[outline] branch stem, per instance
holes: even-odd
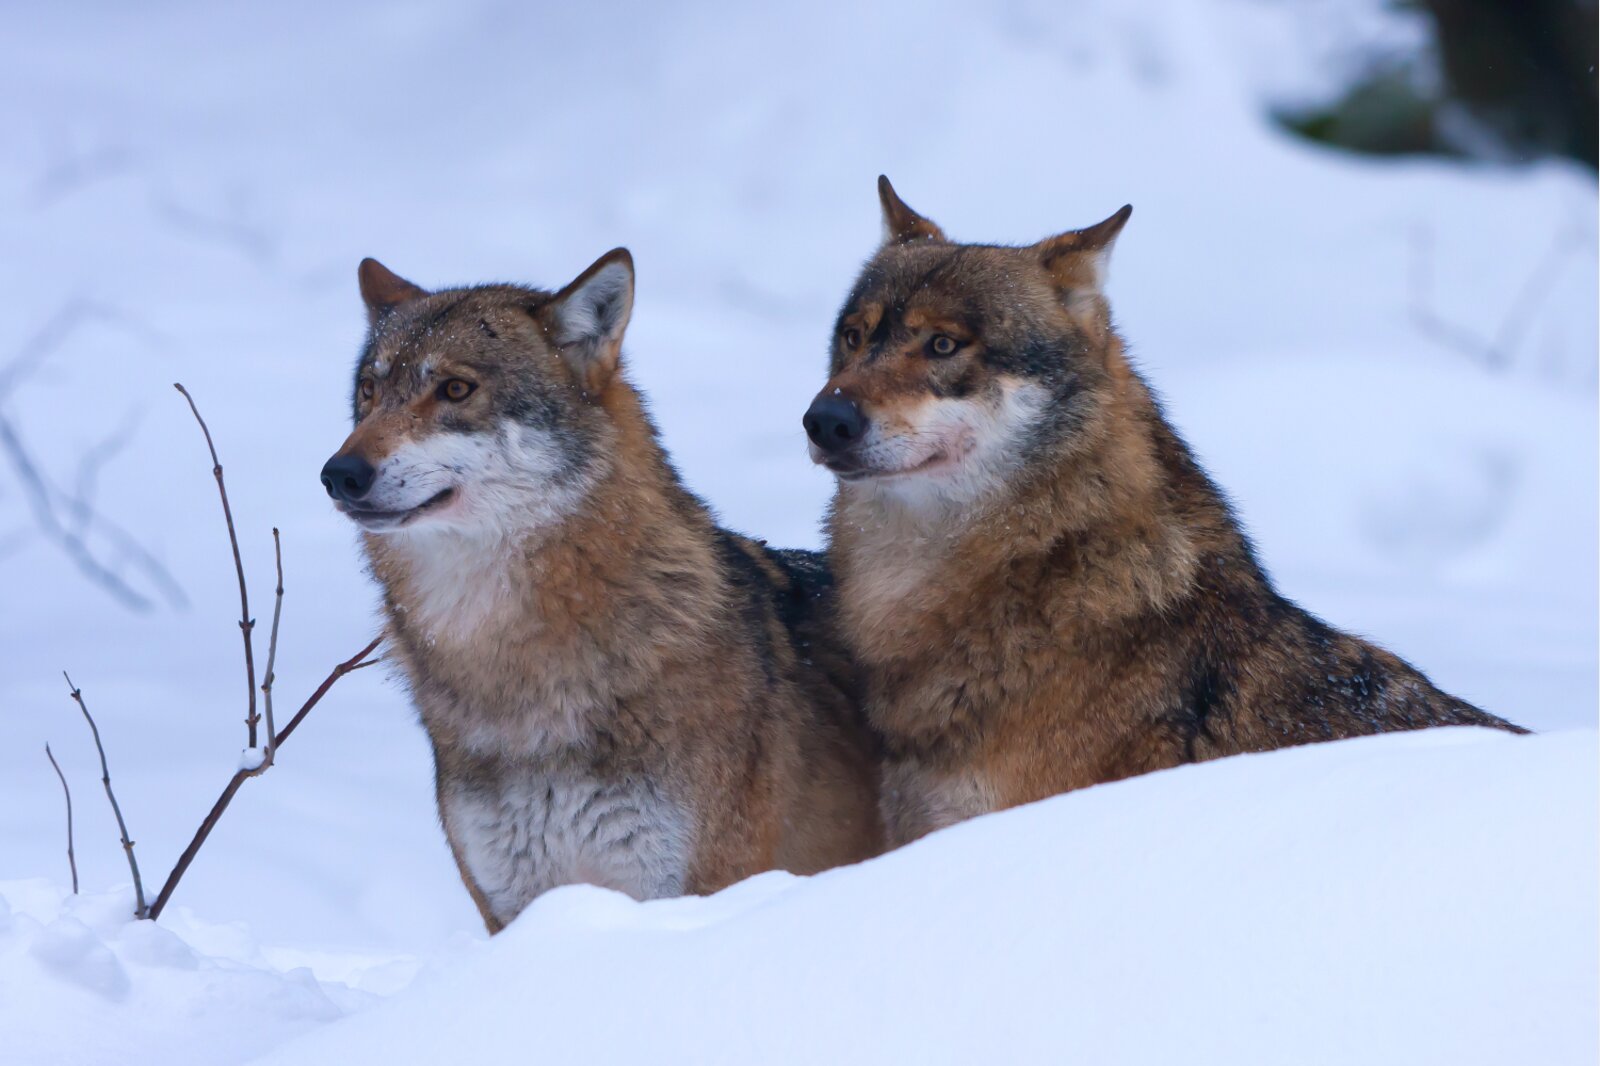
[[[200,849],[244,782],[264,771],[268,764],[264,763],[252,770],[242,769],[236,772],[225,787],[170,873],[149,911],[148,917],[154,919],[160,916],[175,889]],[[335,667],[279,733],[270,741],[273,752],[282,745],[311,710],[341,677],[355,670],[371,664],[366,658],[378,647],[384,636],[380,634],[358,653]]]
[[[175,383],[174,387],[187,401],[204,435],[213,465],[212,471],[218,487],[237,576],[241,603],[241,616],[239,624],[243,641],[247,686],[247,711],[248,747],[257,747],[257,726],[260,719],[256,707],[256,685],[252,635],[254,620],[250,617],[247,588],[240,549],[224,479],[224,472],[208,427],[191,395],[181,383]]]
[[[126,824],[113,790],[105,751],[94,719],[88,710],[79,688],[73,684],[69,676],[63,670],[63,675],[70,689],[71,697],[78,705],[91,730],[102,767],[102,782],[118,825],[122,843],[130,868],[136,896],[136,906],[135,917],[142,919],[151,916],[146,905],[141,877],[134,851],[134,843],[129,837]]]
[[[54,757],[47,742],[45,748],[46,754],[59,779],[64,792],[66,809],[66,820],[67,854],[71,875],[73,895],[77,895],[79,891],[78,873],[75,861],[72,800],[69,787],[62,771]]]
[[[271,765],[275,754],[276,742],[272,691],[275,678],[275,662],[284,592],[283,568],[280,533],[278,527],[272,529],[276,569],[276,584],[274,605],[265,670],[261,687],[265,725],[266,743],[261,770]]]

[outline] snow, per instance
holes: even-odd
[[[358,986],[364,978],[388,992],[382,962],[364,959],[351,984],[317,979],[309,966],[285,960],[271,961],[241,928],[210,927],[187,916],[155,922],[129,920],[134,899],[130,888],[71,897],[49,880],[0,881],[0,1029],[6,1033],[6,1061],[22,1064],[65,1062],[193,1061],[221,1064],[249,1061],[268,1048],[377,1000]],[[388,965],[406,968],[407,960],[394,959]]]
[[[266,759],[266,752],[264,748],[252,747],[241,748],[237,769],[241,771],[254,771],[260,768]]]
[[[287,1046],[265,1061],[312,1066],[360,1061],[567,1061],[663,1063],[998,1062],[1592,1063],[1596,1055],[1597,826],[1593,739],[1573,733],[1525,740],[1474,729],[1385,737],[1173,771],[1069,795],[957,827],[866,865],[806,879],[773,872],[708,898],[642,903],[589,886],[560,889],[543,897],[485,951],[428,974],[394,1000]]]
[[[1597,822],[1593,737],[1578,730],[1524,739],[1486,730],[1457,729],[1363,739],[1194,766],[1082,791],[960,825],[869,863],[808,878],[770,872],[709,897],[639,903],[608,890],[569,886],[543,896],[499,938],[444,954],[384,1003],[371,992],[401,989],[418,968],[414,959],[317,958],[322,980],[299,958],[271,959],[238,928],[128,921],[126,891],[71,899],[47,881],[0,882],[0,1025],[18,1062],[112,1060],[132,1046],[154,1062],[204,1047],[208,1063],[242,1062],[282,1042],[266,1063],[578,1061],[724,1063],[1055,1061],[1538,1064],[1591,1063],[1596,1055]]]
[[[62,492],[84,494],[172,571],[186,604],[123,560],[97,522],[80,530],[157,607],[131,613],[85,579],[37,529],[15,468],[0,462],[0,765],[0,1029],[18,1062],[241,1061],[270,1051],[311,1063],[370,1041],[406,1061],[527,1031],[549,1057],[584,1040],[621,1058],[726,1057],[768,1032],[811,1062],[842,1046],[845,1058],[1080,1058],[1086,1061],[1581,1061],[1593,1058],[1597,627],[1596,207],[1593,174],[1562,163],[1510,167],[1351,158],[1284,138],[1263,113],[1313,83],[1327,50],[1274,5],[1232,0],[1021,0],[1003,5],[506,7],[489,5],[40,5],[13,16],[0,43],[0,272],[12,310],[0,323],[0,410]],[[808,463],[799,417],[824,378],[823,343],[839,298],[878,234],[877,173],[956,238],[1026,242],[1135,204],[1110,276],[1116,319],[1178,425],[1234,500],[1283,589],[1335,624],[1376,637],[1455,692],[1547,735],[1386,738],[1184,769],[989,818],[856,868],[805,880],[769,875],[710,899],[636,905],[587,889],[558,891],[489,945],[437,829],[427,747],[401,692],[378,667],[343,678],[225,814],[157,926],[127,924],[127,873],[87,732],[59,676],[66,666],[93,709],[151,893],[221,789],[245,736],[237,589],[204,442],[171,382],[188,386],[217,436],[259,622],[271,611],[273,525],[283,529],[286,590],[274,692],[283,716],[374,632],[376,595],[316,476],[346,431],[349,371],[364,325],[353,274],[367,254],[424,286],[503,278],[562,285],[611,246],[631,247],[639,279],[626,357],[686,478],[734,526],[782,544],[814,546],[831,481]],[[60,790],[41,748],[48,739],[73,787],[82,897],[68,899]],[[1349,36],[1407,42],[1363,0]]]

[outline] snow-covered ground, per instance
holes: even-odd
[[[1589,1063],[1596,1058],[1596,801],[1591,740],[1574,732],[1525,739],[1479,730],[1448,730],[1354,741],[1155,774],[965,824],[865,865],[809,878],[766,873],[709,898],[637,903],[613,891],[577,886],[548,893],[494,942],[450,953],[386,1004],[302,968],[275,970],[240,931],[126,921],[124,893],[70,902],[36,882],[0,885],[15,901],[8,928],[0,917],[0,960],[19,992],[0,1004],[0,1028],[23,1035],[20,1062],[46,1061],[68,1032],[89,1060],[114,1061],[130,1043],[163,1062],[201,1046],[207,1063],[235,1062],[351,1009],[356,1017],[285,1046],[267,1062],[312,1066],[367,1062],[961,1063],[980,1062],[1452,1063]],[[410,972],[396,967],[356,974],[357,983],[395,982]]]
[[[796,6],[632,5],[59,5],[12,13],[0,38],[0,277],[11,297],[0,327],[0,413],[62,494],[84,494],[177,576],[183,609],[90,527],[90,544],[157,607],[135,614],[89,582],[38,529],[18,470],[0,462],[0,931],[0,1031],[26,1062],[243,1061],[312,1029],[281,1061],[430,1060],[470,1039],[494,1062],[522,1029],[545,1051],[735,1061],[763,1033],[797,1058],[979,1057],[1151,1061],[1584,1061],[1594,1059],[1597,548],[1596,204],[1593,175],[1560,162],[1515,168],[1352,158],[1289,141],[1265,121],[1263,95],[1294,63],[1309,23],[1254,0],[1023,0],[1005,5]],[[879,171],[956,237],[1024,242],[1136,204],[1110,283],[1121,328],[1179,424],[1236,502],[1285,590],[1335,623],[1378,638],[1456,692],[1551,736],[1388,738],[1186,769],[988,818],[879,861],[805,881],[771,875],[709,900],[633,905],[593,890],[560,891],[487,947],[434,823],[427,750],[401,695],[374,669],[343,680],[262,780],[247,783],[156,928],[123,924],[126,874],[89,740],[58,671],[69,669],[98,718],[147,882],[159,882],[237,762],[244,739],[236,586],[202,440],[170,382],[189,386],[218,436],[262,628],[270,613],[272,525],[283,529],[287,584],[278,684],[280,715],[373,632],[375,596],[316,473],[346,432],[348,371],[363,329],[353,265],[369,254],[426,286],[502,278],[558,285],[617,243],[634,250],[640,286],[627,357],[687,478],[735,528],[811,546],[830,481],[806,462],[799,416],[821,379],[827,323],[878,229],[873,180]],[[73,783],[84,896],[67,900],[61,811],[46,739]]]

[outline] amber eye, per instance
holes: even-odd
[[[929,341],[929,351],[936,356],[948,356],[954,354],[960,345],[954,338],[943,334],[937,334]]]
[[[858,328],[846,328],[842,334],[842,338],[846,347],[853,350],[858,347],[861,341],[861,334]]]
[[[438,395],[445,400],[452,402],[461,402],[471,395],[476,388],[475,384],[459,378],[453,378],[443,382],[438,391]]]
[[[362,400],[371,400],[375,392],[375,385],[372,379],[368,378],[364,378],[360,380],[358,387],[359,395]]]

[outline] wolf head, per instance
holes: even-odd
[[[858,485],[915,502],[969,503],[989,492],[1042,452],[1070,451],[1095,414],[1113,373],[1106,354],[1111,335],[1109,308],[1103,290],[1110,248],[1132,211],[1128,205],[1101,223],[1023,247],[956,244],[899,198],[886,178],[878,179],[886,237],[864,268],[839,313],[832,342],[829,379],[803,418],[813,460],[830,468],[845,485]]]
[[[353,400],[354,431],[322,470],[321,481],[338,508],[370,533],[433,531],[512,535],[555,522],[577,505],[607,469],[612,424],[598,401],[617,372],[622,338],[631,313],[635,274],[627,249],[608,252],[558,293],[501,284],[429,293],[367,258],[357,272],[371,330],[356,369]]]

